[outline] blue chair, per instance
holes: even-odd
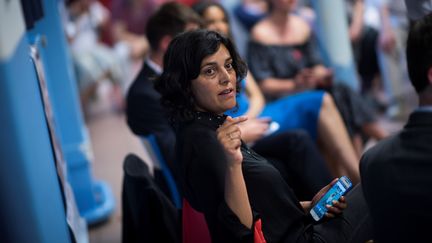
[[[174,204],[178,209],[182,208],[181,196],[179,192],[175,181],[170,169],[167,164],[162,154],[158,144],[155,136],[153,134],[146,136],[140,136],[145,148],[148,152],[152,161],[154,166],[161,169],[164,178],[167,184]]]

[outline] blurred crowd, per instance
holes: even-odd
[[[124,98],[129,86],[141,67],[141,63],[148,55],[150,47],[145,33],[149,16],[162,4],[168,1],[160,0],[67,0],[64,16],[65,31],[70,44],[83,107],[86,112],[97,97],[97,90],[101,83],[110,83],[109,95],[114,109],[121,110],[125,108]],[[359,79],[361,83],[361,95],[374,110],[391,118],[406,118],[410,102],[406,95],[410,93],[404,58],[404,44],[407,36],[408,24],[407,11],[403,0],[353,0],[344,2],[346,6],[346,19],[341,19],[349,24],[348,32],[355,57]],[[254,39],[254,26],[274,12],[274,1],[258,0],[243,0],[238,2],[234,1],[221,1],[231,22],[231,33],[243,58],[248,56],[248,42]],[[307,23],[316,32],[316,16],[313,1],[299,0],[290,11],[301,19],[298,29],[309,28],[300,24]],[[200,1],[184,0],[178,1],[190,6]],[[316,33],[312,33],[315,45],[319,46],[320,39],[316,37]]]
[[[88,115],[90,106],[100,95],[99,91],[103,85],[109,85],[108,94],[112,109],[125,113],[128,126],[145,144],[150,136],[154,136],[176,184],[185,191],[215,186],[198,171],[179,162],[179,152],[188,151],[190,144],[176,143],[176,128],[161,103],[161,95],[184,97],[191,92],[187,83],[193,81],[169,76],[164,71],[164,63],[169,63],[179,57],[168,56],[171,41],[181,33],[199,29],[207,29],[216,36],[221,35],[233,43],[241,58],[248,65],[243,69],[239,68],[241,61],[230,63],[226,69],[244,73],[245,77],[237,80],[236,107],[225,112],[241,135],[239,139],[267,160],[279,173],[284,181],[279,184],[287,183],[300,201],[313,198],[321,188],[329,188],[331,178],[348,175],[354,184],[376,182],[375,178],[366,180],[368,168],[359,166],[367,140],[384,141],[374,148],[384,154],[392,153],[381,146],[396,138],[387,139],[390,134],[380,123],[380,119],[405,121],[413,110],[416,96],[408,74],[406,50],[408,36],[415,12],[408,13],[404,0],[342,0],[345,11],[339,21],[345,21],[348,27],[345,36],[337,36],[351,46],[360,89],[354,91],[345,80],[340,80],[324,57],[325,39],[318,23],[317,1],[299,0],[279,0],[203,1],[186,0],[173,2],[162,0],[65,0],[64,27],[70,46],[83,109]],[[199,120],[223,119],[206,113],[188,114],[188,102],[175,104],[162,97],[162,101],[171,105],[170,115],[181,117],[192,116]],[[190,53],[169,68],[198,72],[187,58],[196,53]],[[366,209],[362,192],[356,189],[351,195],[360,195],[346,215]],[[414,84],[420,80],[411,80],[422,102],[429,105],[429,87],[426,83],[419,88]],[[161,178],[167,175],[157,166],[154,173],[157,184],[169,196],[167,186]],[[197,205],[202,200],[212,206],[211,196],[203,190],[205,199],[197,199],[190,195],[183,195]],[[178,81],[183,87],[179,90],[175,83],[165,84],[156,91],[153,82],[164,82],[160,75],[167,80]],[[209,99],[210,93],[190,95],[189,100]],[[201,180],[195,186],[180,182],[192,179],[194,175]],[[346,206],[343,198],[338,209],[333,209],[338,215]],[[374,195],[374,185],[369,184],[365,191]],[[236,51],[228,50],[232,60],[237,60]],[[187,162],[196,159],[185,152]],[[422,55],[421,51],[412,50],[413,55]],[[358,218],[351,221],[363,227]],[[396,142],[395,147],[410,149]],[[204,57],[217,56],[219,50]],[[429,28],[427,20],[420,28]],[[310,208],[310,204],[301,206],[305,210]],[[210,210],[205,217],[214,216]],[[208,69],[207,77],[215,70]],[[202,143],[201,148],[208,148],[206,143]],[[212,219],[205,218],[213,227]],[[205,32],[194,31],[197,36]],[[231,46],[223,42],[225,49]],[[430,112],[430,106],[422,110]],[[252,151],[252,160],[257,158]],[[370,205],[375,202],[368,198]],[[416,68],[410,67],[412,74]],[[288,191],[281,190],[283,196]]]

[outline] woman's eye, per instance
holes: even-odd
[[[204,71],[205,75],[209,75],[209,76],[214,74],[215,73],[214,69],[208,68],[210,69],[205,69]]]
[[[225,67],[227,70],[231,70],[233,67],[232,63],[227,63],[225,66]]]

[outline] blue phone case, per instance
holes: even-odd
[[[318,202],[311,210],[310,213],[312,217],[313,217],[315,221],[319,221],[325,214],[328,210],[325,205],[333,205],[333,201],[338,199],[349,191],[352,187],[352,183],[347,176],[342,176],[329,190]]]

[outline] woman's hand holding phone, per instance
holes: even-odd
[[[341,196],[337,201],[335,200],[332,201],[332,205],[326,205],[327,210],[328,210],[325,214],[325,216],[329,218],[333,218],[337,215],[342,213],[345,208],[346,210],[347,206],[346,200],[344,196]],[[317,204],[320,199],[329,191],[332,186],[336,184],[339,178],[335,178],[333,181],[319,191],[313,198],[311,202],[311,207]]]

